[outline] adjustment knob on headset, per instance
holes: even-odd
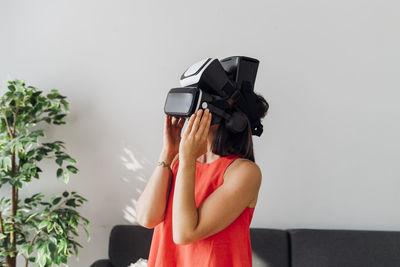
[[[226,128],[235,133],[239,133],[243,131],[244,131],[247,126],[247,120],[246,115],[241,112],[237,112],[234,112],[228,120],[226,120]]]

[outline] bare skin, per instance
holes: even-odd
[[[217,189],[197,208],[194,199],[194,182],[196,166],[196,161],[206,163],[212,162],[220,157],[210,150],[214,135],[219,125],[210,126],[212,114],[206,109],[203,113],[201,109],[189,119],[188,127],[180,139],[180,132],[184,123],[184,119],[176,120],[166,117],[165,126],[164,148],[159,159],[164,159],[172,164],[179,158],[179,165],[175,185],[173,200],[173,239],[176,244],[186,244],[200,240],[212,235],[224,229],[236,219],[246,207],[255,208],[262,177],[260,169],[256,163],[246,159],[236,159],[226,170],[224,174],[224,183]],[[151,229],[164,219],[166,206],[171,184],[172,174],[167,168],[156,167],[145,189],[137,202],[136,210],[139,224]],[[174,137],[169,136],[173,127],[179,135]],[[177,154],[172,155],[175,151]]]

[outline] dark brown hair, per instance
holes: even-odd
[[[214,136],[211,148],[213,153],[221,156],[222,157],[231,154],[235,155],[242,154],[242,158],[245,158],[255,162],[253,147],[252,134],[250,122],[246,115],[247,121],[247,128],[243,131],[239,133],[235,133],[226,128],[225,121],[226,120],[222,120]],[[255,93],[258,101],[257,104],[259,106],[258,111],[258,115],[260,119],[265,117],[268,111],[269,105],[262,95]],[[231,111],[239,110],[233,106],[232,106]]]

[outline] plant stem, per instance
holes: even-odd
[[[38,232],[37,232],[31,241],[30,246],[34,246],[33,245],[37,237],[40,235],[41,231],[40,231]]]
[[[0,209],[0,229],[1,233],[5,235],[5,233],[3,223],[2,214]],[[10,266],[11,266],[9,261],[11,260],[7,257],[6,256],[6,261],[7,267]],[[5,247],[4,248],[7,252],[7,247]]]
[[[12,186],[11,189],[11,196],[12,194],[11,203],[11,216],[12,214],[11,221],[11,225],[13,230],[15,229],[15,221],[14,216],[15,216],[17,212],[18,194],[18,189],[16,186]],[[16,240],[15,235],[15,231],[13,231],[10,234],[10,241],[11,249],[15,249],[15,242]],[[11,170],[14,175],[15,171],[15,151],[13,151],[12,158],[12,170]]]
[[[16,215],[17,207],[18,188],[12,185],[11,190],[12,197],[11,200],[12,200],[11,205],[12,206],[11,211],[11,216],[12,214],[11,221],[11,229],[14,230],[15,228],[15,221],[14,216]],[[10,232],[10,250],[15,252],[16,248],[16,240],[15,231]],[[16,255],[14,255],[14,257],[7,256],[6,260],[8,265],[6,266],[11,267],[15,267],[16,265]]]
[[[10,136],[11,140],[14,138],[12,133],[11,130],[10,126],[8,122],[8,120],[5,114],[3,113],[4,118],[6,123],[7,129]]]
[[[0,230],[2,234],[5,234],[4,229],[3,223],[1,209],[0,212]]]
[[[15,136],[16,128],[16,124],[18,111],[18,107],[13,115],[14,120],[13,123],[13,136]]]
[[[25,267],[28,267],[29,260],[28,257],[23,254],[21,254],[25,259]]]
[[[15,216],[17,212],[18,196],[18,189],[16,186],[12,186],[11,189],[11,230],[15,230],[15,221],[14,216]],[[16,113],[14,113],[13,116],[14,120],[13,125],[13,132],[12,132],[7,118],[5,114],[3,114],[6,122],[8,132],[10,136],[10,139],[13,140],[14,138],[16,123]],[[10,236],[10,250],[12,251],[16,251],[16,237],[15,232],[16,231],[11,231]],[[12,163],[11,170],[12,176],[14,176],[16,172],[16,159],[15,161],[16,154],[13,148],[12,151],[12,158],[11,156]],[[15,267],[16,265],[16,255],[13,256],[15,257],[10,257],[8,254],[6,258],[6,263],[8,267]]]

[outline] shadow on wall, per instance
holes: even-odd
[[[124,154],[120,158],[122,163],[128,172],[129,177],[123,176],[121,180],[128,184],[129,191],[128,195],[131,196],[133,192],[133,198],[130,199],[130,203],[126,205],[123,209],[123,218],[127,221],[132,224],[137,224],[136,205],[137,200],[143,191],[141,188],[144,188],[147,182],[147,181],[144,177],[150,176],[145,172],[145,165],[150,167],[151,165],[149,161],[145,159],[139,160],[137,156],[130,150],[124,146],[123,150]],[[149,170],[152,168],[146,168]],[[132,193],[132,188],[134,188]]]

